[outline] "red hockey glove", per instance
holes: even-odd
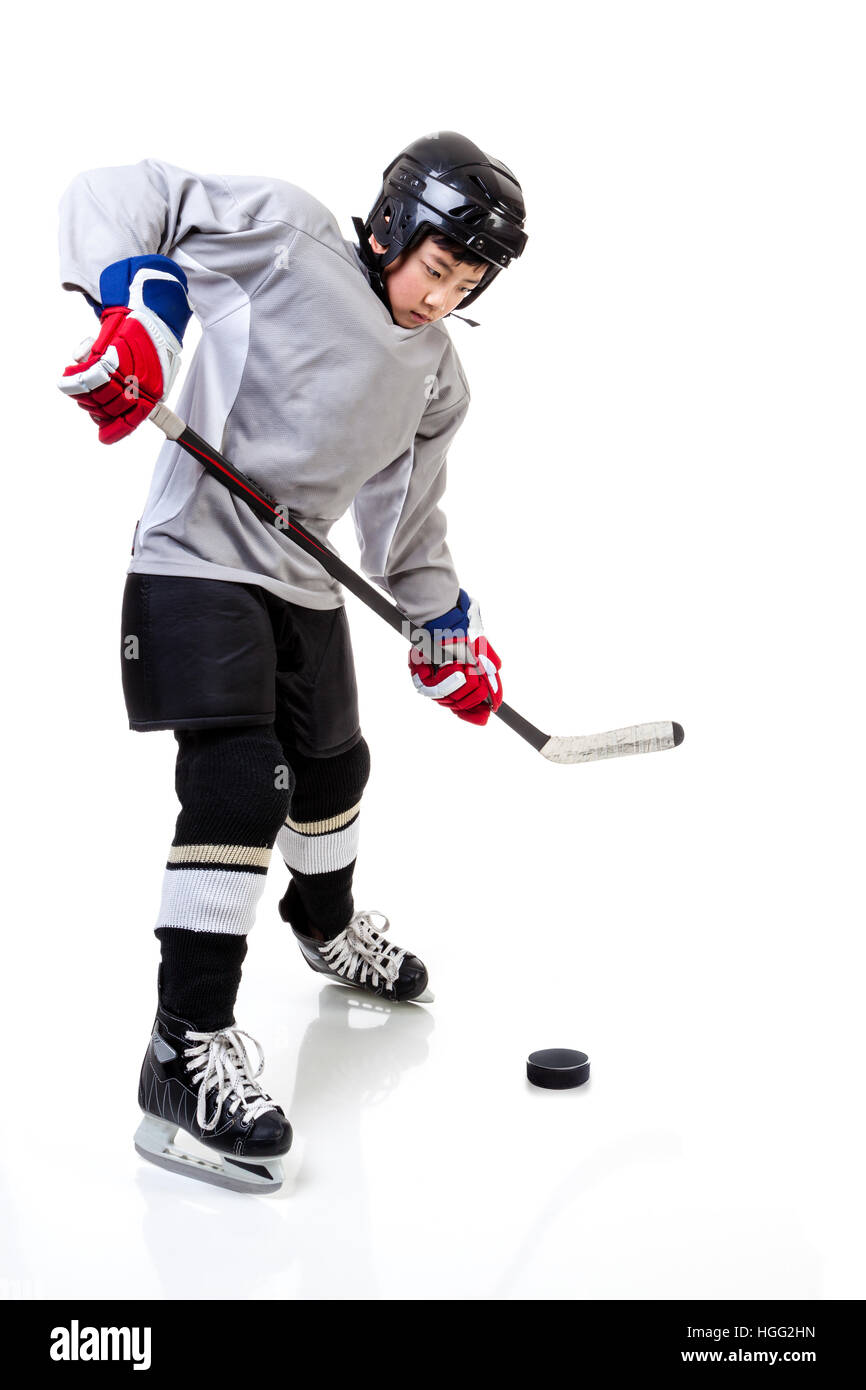
[[[100,331],[97,338],[84,346],[74,364],[66,368],[58,387],[88,412],[99,427],[99,440],[108,445],[130,434],[154,409],[154,404],[166,397],[179,368],[182,336],[191,314],[184,272],[165,256],[141,256],[109,265],[100,278]]]
[[[450,709],[467,722],[484,725],[502,702],[502,686],[498,673],[502,663],[484,635],[478,604],[460,589],[457,608],[423,625],[426,639],[411,649],[408,665],[417,691]]]

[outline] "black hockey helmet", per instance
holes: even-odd
[[[365,222],[353,217],[364,261],[379,279],[377,293],[385,288],[380,273],[397,257],[431,232],[441,232],[490,265],[478,286],[460,301],[461,309],[479,297],[499,272],[522,253],[528,238],[523,230],[525,210],[521,187],[505,164],[488,156],[470,140],[454,131],[440,131],[412,141],[384,170],[382,188]],[[377,255],[368,244],[371,232],[387,251]]]

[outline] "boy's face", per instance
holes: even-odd
[[[415,328],[443,317],[457,307],[470,291],[476,287],[486,272],[486,266],[476,267],[458,263],[449,251],[437,245],[429,235],[408,252],[403,252],[384,270],[383,274],[394,320],[402,327]],[[385,249],[372,234],[369,243],[377,254],[383,253]]]

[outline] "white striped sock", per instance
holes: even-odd
[[[309,874],[322,873],[346,867],[352,863],[357,856],[359,837],[359,816],[356,807],[354,818],[349,824],[326,833],[303,833],[294,827],[296,823],[286,822],[280,829],[277,836],[277,845],[289,869]]]
[[[246,935],[254,924],[256,909],[266,883],[266,873],[205,868],[166,869],[164,874],[162,896],[157,927],[174,927],[236,935]]]

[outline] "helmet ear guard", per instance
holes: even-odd
[[[383,267],[388,265],[402,252],[409,249],[409,243],[415,240],[415,233],[420,229],[412,212],[405,207],[403,200],[391,196],[380,199],[369,216],[370,230],[380,244],[387,247]]]

